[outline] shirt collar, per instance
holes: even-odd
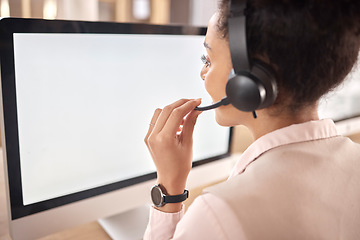
[[[316,140],[338,136],[338,134],[334,122],[330,119],[325,119],[321,120],[311,121],[305,123],[295,124],[276,130],[265,135],[261,137],[251,144],[247,149],[241,156],[236,163],[229,178],[241,173],[245,170],[248,165],[262,154],[271,149],[277,147],[289,144]]]

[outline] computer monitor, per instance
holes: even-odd
[[[360,133],[360,66],[360,62],[359,59],[353,67],[352,71],[348,74],[343,83],[336,88],[332,91],[325,95],[320,101],[318,111],[319,109],[319,118],[330,118],[334,120],[336,124],[337,129],[340,134],[347,136]]]
[[[203,43],[206,29],[197,27],[163,26],[98,22],[89,22],[8,18],[0,21],[1,84],[2,90],[2,138],[8,196],[10,228],[13,239],[32,239],[76,225],[130,210],[150,203],[150,188],[155,182],[156,174],[154,165],[143,141],[149,126],[154,110],[182,98],[203,98],[203,104],[211,103],[200,76],[202,65],[200,58],[204,52]],[[194,168],[190,174],[188,183],[190,188],[213,182],[225,177],[230,169],[228,157],[230,152],[231,129],[218,126],[215,121],[213,112],[206,112],[199,117],[194,134]],[[125,225],[128,230],[135,229],[136,236],[142,236],[146,217],[134,221],[143,223],[141,230]]]

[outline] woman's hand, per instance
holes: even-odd
[[[167,106],[162,109],[156,109],[156,110],[152,118],[148,132],[145,138],[145,142],[150,152],[157,169],[158,182],[164,187],[169,195],[175,195],[182,194],[185,188],[188,175],[192,166],[193,148],[193,142],[192,137],[195,123],[198,116],[201,112],[193,109],[201,104],[201,99],[193,100],[182,99],[172,104]]]

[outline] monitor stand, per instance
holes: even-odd
[[[144,205],[126,212],[111,216],[107,218],[99,219],[98,222],[111,238],[114,240],[142,239],[148,222],[149,217],[150,205]]]

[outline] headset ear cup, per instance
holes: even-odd
[[[247,23],[247,16],[246,12],[248,4],[248,1],[230,1],[230,16],[228,20],[229,45],[235,76],[229,78],[226,88],[227,97],[233,106],[242,111],[247,111],[249,112],[268,107],[273,104],[277,96],[277,90],[275,74],[274,75],[271,67],[256,59],[249,59],[249,55],[247,45]]]
[[[261,103],[258,107],[258,109],[262,109],[268,107],[274,103],[276,99],[278,92],[278,90],[274,71],[268,66],[260,61],[256,60],[253,61],[253,66],[251,72],[251,73],[263,86],[265,90],[265,96]]]
[[[244,75],[236,75],[229,79],[226,88],[226,93],[232,105],[236,108],[242,111],[251,112],[256,110],[262,102],[262,98],[261,94],[263,93],[265,89],[255,81],[246,73],[241,73]]]

